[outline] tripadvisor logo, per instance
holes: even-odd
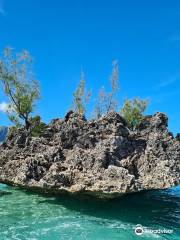
[[[172,234],[173,232],[173,230],[171,229],[152,229],[144,227],[144,229],[142,225],[138,224],[138,226],[137,224],[134,230],[135,234],[140,236],[140,235],[148,233],[146,234]]]
[[[134,231],[136,235],[142,235],[144,232],[142,225],[138,224],[138,226],[137,224]]]

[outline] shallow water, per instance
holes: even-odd
[[[180,240],[180,187],[175,188],[163,191],[153,191],[134,194],[114,200],[106,201],[101,201],[85,199],[80,200],[65,196],[61,196],[57,197],[49,195],[43,195],[34,193],[30,193],[26,191],[0,184],[0,240],[10,240],[14,239],[19,240],[65,240],[97,240],[114,240],[118,239],[123,240],[146,239],[165,239]],[[173,233],[159,234],[146,232],[151,229],[155,230],[160,229],[168,229],[173,231]],[[144,232],[141,236],[137,236],[133,231],[137,224],[143,225]]]

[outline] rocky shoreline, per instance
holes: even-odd
[[[127,127],[125,120],[119,114],[112,112],[96,121],[88,121],[83,117],[73,112],[69,112],[64,119],[53,119],[40,137],[27,137],[23,128],[15,134],[9,133],[5,142],[0,145],[0,182],[32,189],[37,189],[46,192],[78,194],[94,196],[100,198],[112,198],[121,196],[130,193],[153,189],[163,189],[178,185],[180,184],[180,140],[179,133],[176,138],[167,130],[168,121],[167,116],[162,113],[157,113],[152,116],[145,116],[142,121],[139,127],[136,131],[130,131]]]

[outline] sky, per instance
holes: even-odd
[[[166,113],[169,118],[169,130],[175,133],[180,132],[180,17],[180,0],[135,0],[75,0],[6,0],[0,0],[0,51],[7,46],[11,46],[16,52],[26,48],[33,57],[35,74],[40,83],[41,91],[41,97],[36,108],[36,114],[40,114],[45,122],[49,122],[53,118],[62,117],[72,107],[72,93],[76,88],[79,81],[81,68],[83,68],[85,75],[87,89],[91,89],[93,95],[88,109],[91,110],[99,90],[103,86],[109,91],[109,77],[111,73],[113,59],[119,60],[119,84],[120,88],[118,100],[121,107],[125,98],[137,97],[149,99],[149,105],[146,114],[153,114],[158,111]],[[0,125],[8,125],[9,121],[3,111],[3,105],[7,100],[1,91],[0,96]]]

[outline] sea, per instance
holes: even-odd
[[[140,192],[135,194],[130,194],[117,199],[109,200],[99,200],[87,197],[75,197],[64,195],[58,195],[54,196],[49,194],[44,194],[32,192],[3,184],[0,184],[0,240],[128,240],[145,239],[149,240],[156,239],[163,239],[180,240],[180,187],[177,187],[165,190],[157,190]]]

